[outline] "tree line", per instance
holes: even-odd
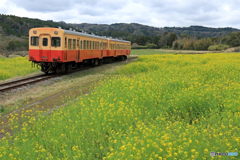
[[[219,51],[224,50],[231,47],[236,47],[240,46],[240,32],[233,32],[226,36],[211,37],[205,38],[192,37],[186,34],[182,34],[179,38],[175,33],[171,32],[170,33],[166,31],[162,34],[164,35],[156,36],[154,38],[147,36],[139,36],[137,39],[130,41],[139,45],[141,46],[134,46],[132,48],[140,49],[143,48],[157,48],[168,49],[183,50],[187,50],[212,51],[217,50]],[[140,47],[142,46],[146,46],[144,47]]]
[[[235,31],[231,28],[220,28],[218,29],[199,26],[193,26],[180,28],[178,27],[165,27],[164,30],[170,30],[171,32],[166,31],[161,33],[156,31],[156,29],[148,29],[148,26],[143,26],[138,24],[134,24],[135,28],[128,26],[124,24],[115,24],[110,26],[109,30],[103,30],[92,27],[93,28],[89,27],[89,31],[88,29],[87,32],[91,32],[101,36],[105,36],[109,37],[122,39],[126,40],[131,41],[132,44],[138,44],[132,48],[168,48],[182,50],[221,50],[225,49],[229,47],[233,47],[240,46],[240,32],[233,32],[227,35],[230,31]],[[0,14],[0,36],[7,36],[14,35],[18,38],[10,38],[7,43],[2,41],[0,44],[0,50],[6,49],[10,51],[23,50],[28,50],[28,35],[29,29],[36,27],[53,27],[60,26],[63,28],[71,28],[65,24],[61,23],[50,21],[52,20],[45,21],[37,19],[23,18],[12,15],[8,15]],[[200,31],[212,31],[214,32],[219,31],[216,37],[211,37],[210,34],[208,38],[203,38]],[[187,28],[190,31],[199,32],[199,34],[193,36],[192,34],[180,34],[178,31],[183,30],[185,32]],[[117,31],[114,27],[118,27]],[[72,27],[72,28],[77,30],[76,28]],[[91,26],[90,24],[87,26]],[[238,31],[237,29],[234,30]],[[173,32],[176,31],[177,33]]]

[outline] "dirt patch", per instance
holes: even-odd
[[[234,48],[229,48],[223,51],[226,52],[240,52],[240,47],[232,47]]]

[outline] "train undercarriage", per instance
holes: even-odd
[[[106,57],[102,59],[89,59],[83,60],[83,61],[78,63],[74,62],[59,63],[55,62],[33,62],[35,66],[36,63],[38,69],[39,69],[46,74],[51,73],[58,73],[56,74],[63,73],[67,73],[72,71],[73,69],[78,68],[82,66],[87,65],[97,66],[102,64],[103,63],[109,63],[113,61],[114,60],[121,60],[123,61],[127,59],[127,56],[120,56],[116,57]]]

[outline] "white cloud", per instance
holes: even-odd
[[[18,16],[24,17],[37,18],[45,20],[64,21],[68,23],[80,23],[84,22],[89,23],[107,24],[118,23],[139,23],[156,27],[173,26],[180,27],[194,25],[200,25],[212,27],[231,27],[240,28],[240,18],[238,18],[240,13],[238,6],[240,6],[240,1],[236,0],[231,0],[227,1],[221,0],[202,0],[198,1],[186,0],[151,0],[147,1],[143,0],[102,0],[98,1],[94,0],[50,0],[25,0],[24,2],[21,0],[1,0],[0,9],[2,14],[12,14]]]

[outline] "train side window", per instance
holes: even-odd
[[[89,49],[92,49],[92,41],[90,41],[89,45]]]
[[[51,42],[51,46],[54,47],[60,47],[61,42],[60,37],[52,37]]]
[[[39,46],[39,37],[31,37],[31,45],[34,46]]]
[[[43,45],[44,46],[48,46],[48,38],[43,38],[42,46]]]
[[[80,49],[82,49],[82,41],[81,39]]]
[[[77,47],[79,50],[79,40],[77,40]]]
[[[75,51],[76,47],[76,39],[73,39],[73,48]]]
[[[84,40],[83,48],[85,51],[86,47],[86,40]]]
[[[87,48],[85,49],[89,49],[89,41],[87,41]]]
[[[100,49],[102,49],[102,42],[100,42]]]
[[[72,39],[68,39],[68,48],[70,51],[71,47]]]
[[[99,41],[98,43],[98,47],[97,45],[98,48],[96,49],[100,49],[99,46]]]
[[[93,49],[95,49],[95,42],[93,40]]]

